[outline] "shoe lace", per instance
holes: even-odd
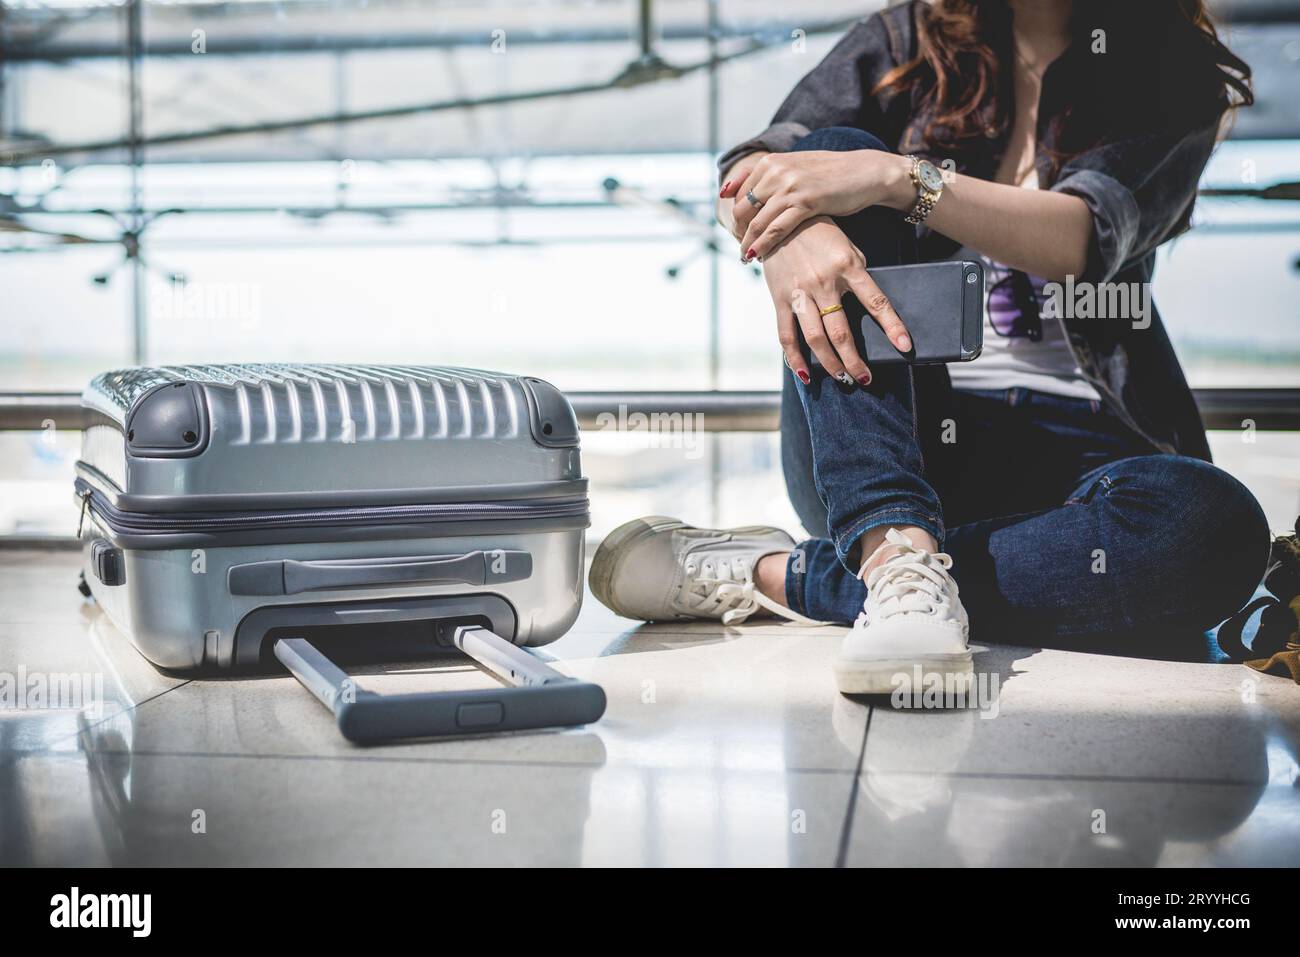
[[[883,549],[894,547],[899,551],[864,577],[869,596],[859,620],[866,615],[866,605],[874,599],[878,618],[882,620],[898,614],[919,613],[933,615],[957,588],[948,573],[953,563],[949,554],[938,552],[932,553],[916,547],[900,531],[889,529],[884,542],[877,548],[863,565],[863,571]],[[858,577],[864,578],[861,570]]]
[[[685,590],[689,605],[697,614],[710,617],[722,611],[721,620],[724,625],[741,623],[762,609],[798,624],[816,626],[827,624],[804,616],[784,606],[763,594],[754,583],[751,569],[747,562],[738,559],[733,561],[724,560],[705,562],[703,573],[695,576]],[[687,574],[695,573],[695,566],[687,566]]]

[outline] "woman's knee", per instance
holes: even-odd
[[[1203,460],[1174,456],[1152,456],[1128,461],[1105,479],[1108,501],[1115,509],[1116,532],[1130,539],[1129,545],[1147,554],[1148,568],[1134,570],[1137,580],[1132,581],[1133,617],[1184,617],[1207,629],[1232,615],[1248,600],[1263,578],[1270,539],[1266,517],[1252,493],[1232,475]],[[1144,596],[1154,607],[1142,608]]]
[[[850,127],[837,126],[819,129],[808,134],[796,142],[792,148],[796,151],[813,151],[817,150],[834,151],[876,150],[890,152],[890,148],[879,138],[866,131]]]
[[[1211,524],[1204,539],[1205,562],[1209,566],[1203,574],[1216,583],[1208,591],[1205,615],[1211,627],[1238,611],[1250,598],[1260,584],[1267,566],[1271,537],[1266,516],[1253,494],[1236,478],[1210,464],[1198,462],[1199,489],[1206,503],[1213,503]]]

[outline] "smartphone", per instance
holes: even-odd
[[[869,366],[889,362],[919,364],[970,361],[978,356],[982,349],[984,310],[984,273],[980,262],[955,260],[902,266],[868,268],[870,275],[889,300],[907,328],[913,347],[910,353],[900,353],[889,340],[877,322],[865,310],[852,294],[846,294],[843,302],[859,353]],[[804,343],[804,352],[813,364],[820,363]]]

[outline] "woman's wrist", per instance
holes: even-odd
[[[909,212],[916,204],[918,197],[917,190],[911,176],[912,161],[908,157],[891,153],[879,152],[874,154],[879,157],[882,167],[880,174],[882,187],[884,194],[878,204],[903,212]]]

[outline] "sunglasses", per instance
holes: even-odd
[[[990,323],[997,335],[1008,338],[1026,338],[1032,341],[1041,341],[1043,333],[1042,309],[1045,299],[1042,289],[1044,283],[1019,270],[1006,270],[989,290],[987,304]]]

